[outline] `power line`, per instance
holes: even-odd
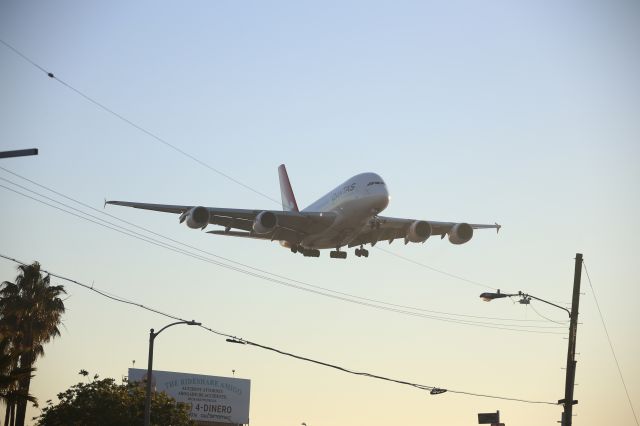
[[[386,305],[390,307],[385,309],[397,312],[426,317],[442,321],[455,322],[463,324],[467,323],[466,321],[452,318],[432,317],[412,312],[403,312],[404,309],[410,309],[416,311],[442,315],[454,316],[466,318],[486,319],[503,321],[505,319],[449,313],[438,311],[430,311],[425,309],[391,303],[335,291],[273,274],[229,259],[224,258],[208,252],[204,252],[207,254],[241,266],[241,267],[256,270],[260,273],[266,273],[275,277],[278,279],[265,278],[265,279],[302,290],[320,294],[331,291],[332,295],[322,294],[329,297],[343,296],[350,298],[358,299],[366,303],[352,301],[350,302],[371,306],[369,302]],[[246,188],[277,203],[278,201],[225,174],[156,135],[150,131],[128,119],[122,115],[116,112],[62,80],[56,77],[53,73],[48,71],[12,46],[4,41],[0,40],[4,45],[51,78],[56,80],[68,88],[95,105],[151,137],[155,140],[169,147],[209,169]],[[134,231],[128,230],[124,232],[116,230],[112,226],[119,226],[111,223],[110,226],[104,226],[110,229],[115,230],[124,234],[171,250],[182,254],[194,256],[181,249],[172,248],[165,243],[154,240],[140,234]],[[460,280],[484,287],[489,287],[482,284],[428,266],[382,249],[380,249],[395,256],[431,270]],[[31,181],[30,182],[53,192],[57,194],[94,210],[94,208],[86,205],[57,192]],[[300,288],[299,286],[281,282],[280,279],[288,280],[302,285],[320,290],[320,292],[313,291],[308,288]],[[236,270],[236,268],[196,256],[196,258],[207,261],[214,264]],[[166,238],[152,231],[142,228],[147,232]],[[104,221],[96,217],[85,212],[80,213],[88,215],[98,220]],[[509,325],[513,327],[529,327],[520,325]],[[184,246],[184,244],[171,239],[171,241]],[[202,250],[189,246],[191,249],[203,252]],[[484,325],[493,326],[497,324],[483,323]],[[521,323],[524,320],[518,319],[512,319]],[[22,178],[22,177],[14,173],[4,169],[6,171]],[[112,215],[108,215],[121,221],[122,220]],[[140,228],[136,225],[123,221],[128,224]],[[76,211],[78,209],[64,205]],[[54,202],[59,203],[58,201],[48,199]],[[18,191],[11,190],[21,195]],[[63,212],[66,210],[57,208]],[[95,223],[92,219],[88,221]],[[337,298],[344,300],[342,297]],[[246,273],[248,271],[240,271]],[[42,203],[51,206],[50,204]]]
[[[417,261],[408,258],[380,247],[376,247],[381,251],[419,266],[433,271],[450,277],[455,279],[469,283],[483,288],[489,288],[497,291],[497,288],[484,284],[456,275],[447,272],[427,265]]]
[[[523,322],[535,322],[536,320],[521,319],[515,318],[503,318],[478,316],[437,311],[406,305],[396,304],[337,291],[322,287],[257,268],[251,266],[213,253],[176,240],[115,216],[104,211],[95,208],[87,204],[21,175],[15,172],[0,166],[0,169],[12,175],[66,199],[98,213],[109,217],[159,237],[180,245],[234,264],[274,276],[278,278],[285,279],[299,284],[345,296],[372,302],[396,307],[431,313],[471,318],[495,320]],[[448,273],[428,266],[420,263],[419,265],[440,273],[460,279],[467,280]],[[0,178],[3,180],[33,193],[32,191],[28,189],[3,178]]]
[[[612,354],[616,364],[621,381],[625,391],[629,405],[633,414],[636,425],[639,425],[638,417],[637,416],[630,397],[629,392],[624,379],[610,336],[601,310],[596,296],[595,290],[592,284],[586,265],[583,260],[584,269],[588,279],[589,284],[591,288],[593,297],[596,304],[597,308]]]
[[[200,324],[200,327],[212,333],[226,338],[235,343],[241,343],[274,352],[289,357],[327,367],[351,374],[392,382],[409,386],[424,390],[435,391],[434,394],[448,392],[472,396],[536,404],[553,405],[559,405],[554,402],[530,400],[469,392],[442,388],[433,386],[419,384],[364,372],[360,372],[342,367],[337,365],[301,356],[268,346],[257,343],[243,338],[239,338],[231,334],[218,331]],[[54,277],[80,286],[116,302],[125,303],[174,320],[185,321],[183,318],[147,306],[141,303],[130,301],[118,296],[110,295],[103,291],[88,285],[41,268],[42,272]],[[1,259],[2,258],[28,267],[28,264],[5,255],[0,254]]]
[[[19,185],[4,178],[0,177],[0,179],[48,200],[78,212],[74,213],[16,190],[0,184],[1,187],[35,201],[89,222],[148,243],[206,262],[270,282],[319,295],[377,309],[433,320],[481,327],[541,334],[563,334],[550,331],[543,331],[538,329],[547,329],[558,328],[544,326],[496,323],[444,317],[418,312],[407,311],[396,306],[383,306],[379,304],[390,304],[372,299],[362,300],[356,300],[352,298],[363,299],[364,298],[334,291],[317,286],[312,286],[324,290],[322,291],[283,281],[286,277],[275,278],[258,272],[248,271],[240,267],[223,263],[188,251],[128,229],[85,212]],[[485,319],[505,321],[509,319],[485,317]],[[465,316],[462,314],[440,313],[452,316]],[[431,313],[435,312],[410,307],[410,309],[422,310]],[[250,266],[240,264],[246,268],[251,268]],[[305,285],[311,286],[311,284],[301,283]],[[528,330],[528,328],[537,330]]]
[[[0,42],[31,64],[43,72],[49,77],[56,80],[88,101],[140,131],[151,137],[155,140],[171,148],[177,152],[210,170],[247,189],[272,201],[279,204],[279,201],[224,173],[183,150],[168,142],[150,131],[130,120],[99,102],[90,96],[77,89],[70,84],[60,79],[9,44],[2,40]],[[490,288],[496,291],[496,288],[459,276],[429,266],[406,257],[378,247],[378,249],[396,257],[430,270],[465,282],[485,288]]]
[[[49,76],[50,73],[45,69],[25,55],[15,48],[6,42],[4,40],[0,39],[0,43],[1,43],[28,62],[35,67]]]
[[[531,304],[526,305],[536,314],[540,317],[549,322],[555,323],[556,324],[560,324],[562,325],[567,324],[568,321],[562,322],[553,320],[543,315],[535,309],[535,307]]]
[[[128,124],[139,131],[149,136],[154,140],[168,147],[182,155],[194,161],[202,166],[235,183],[275,203],[280,204],[279,201],[257,190],[208,164],[171,143],[152,132],[132,121],[74,87],[70,84],[62,80],[52,73],[47,70],[6,42],[0,39],[0,42],[31,64],[43,72],[50,78],[55,80],[93,104],[110,114]]]

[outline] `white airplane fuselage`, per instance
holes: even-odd
[[[389,202],[389,194],[383,179],[375,173],[363,173],[352,177],[321,198],[305,208],[302,212],[331,212],[337,216],[331,227],[321,233],[307,235],[301,242],[301,246],[312,249],[338,248],[347,244],[355,238],[364,228],[375,226],[375,217],[386,208]]]

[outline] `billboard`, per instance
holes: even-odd
[[[178,401],[190,406],[190,417],[193,421],[244,424],[249,424],[250,380],[233,378],[153,370],[152,377],[152,389],[158,392],[164,392]],[[128,374],[129,382],[141,382],[145,380],[147,375],[147,370],[130,368]]]

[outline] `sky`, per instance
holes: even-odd
[[[597,299],[633,406],[640,412],[639,265],[636,251],[640,212],[640,4],[630,0],[597,1],[305,2],[155,2],[1,1],[0,38],[58,79],[54,79],[0,43],[0,150],[38,147],[38,156],[0,160],[0,253],[116,295],[235,336],[295,354],[363,372],[446,389],[534,401],[555,402],[565,396],[566,312],[534,301],[527,307],[507,298],[484,304],[477,296],[484,291],[525,292],[567,307],[571,299],[575,253],[583,253],[588,276],[583,272],[577,345],[575,425],[637,425],[598,311]],[[230,344],[201,328],[184,326],[167,329],[155,341],[155,369],[251,379],[251,425],[298,425],[477,424],[477,413],[499,410],[506,425],[557,424],[562,407],[452,393],[433,395],[413,387],[351,375],[254,347]],[[470,242],[459,247],[434,237],[423,244],[379,243],[367,258],[330,259],[326,251],[317,259],[294,255],[274,242],[219,237],[180,225],[174,215],[103,205],[105,199],[171,204],[260,209],[280,209],[277,166],[286,164],[299,206],[308,205],[351,176],[368,170],[382,175],[392,196],[385,216],[504,225],[498,236],[493,230],[477,231]],[[79,380],[79,369],[120,380],[130,367],[145,368],[149,330],[171,323],[171,319],[110,300],[68,281],[51,279],[68,290],[61,336],[45,346],[45,356],[39,360],[31,392],[43,403]],[[30,190],[119,225],[104,212],[201,251],[197,258],[128,236],[36,201],[62,207]],[[17,264],[0,258],[0,279],[14,280]],[[349,302],[309,291],[318,285],[324,294],[347,293]],[[375,307],[354,303],[354,296],[376,300]],[[379,302],[404,306],[392,312]],[[101,103],[129,123],[89,101]]]

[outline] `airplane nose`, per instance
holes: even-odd
[[[390,198],[387,192],[386,194],[384,194],[382,198],[382,202],[380,211],[384,210],[388,206]]]
[[[390,198],[388,193],[385,188],[385,190],[380,192],[376,194],[372,197],[373,199],[374,209],[379,212],[383,210],[388,206],[389,202],[389,198]]]

